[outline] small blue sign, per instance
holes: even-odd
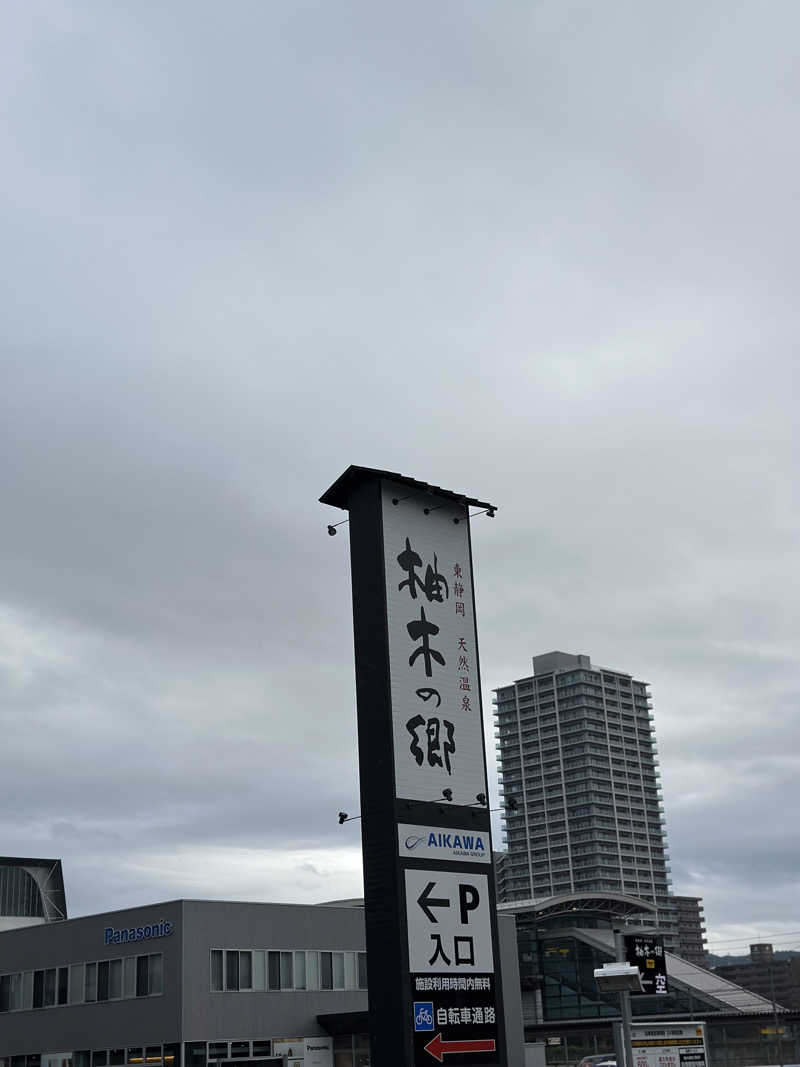
[[[413,1006],[414,1010],[414,1029],[416,1032],[421,1031],[430,1031],[434,1030],[433,1002],[414,1002]]]

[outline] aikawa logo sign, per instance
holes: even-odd
[[[451,861],[480,862],[490,863],[491,846],[488,833],[460,830],[440,827],[399,824],[398,829],[398,843],[400,856],[428,859],[434,858]]]

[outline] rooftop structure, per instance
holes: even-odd
[[[20,927],[60,921],[68,918],[61,860],[57,859],[41,859],[0,857],[0,932]]]

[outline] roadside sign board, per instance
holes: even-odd
[[[664,995],[669,993],[666,959],[662,935],[624,935],[626,961],[631,965],[636,966],[639,970],[643,987],[641,991],[631,992],[632,996],[651,995]]]
[[[705,1038],[705,1024],[701,1022],[685,1022],[661,1026],[649,1023],[632,1023],[631,1040],[634,1062],[634,1067],[707,1067],[707,1054]]]
[[[405,869],[407,924],[410,970],[416,974],[431,973],[454,975],[490,972],[494,970],[489,903],[488,878],[486,874],[462,874],[426,867],[425,869]]]
[[[491,841],[470,537],[469,506],[494,511],[492,505],[390,472],[351,466],[320,499],[349,513],[355,647],[371,1058],[382,1067],[433,1067],[437,1062],[458,1067],[506,1065],[494,881],[491,872]]]
[[[445,1055],[448,1063],[460,1064],[492,1064],[497,1062],[497,1019],[492,974],[435,979],[427,975],[412,975],[412,986],[414,1017],[414,1050],[416,1063],[432,1065],[434,1060],[442,1062]]]

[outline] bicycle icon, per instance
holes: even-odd
[[[414,1027],[415,1031],[433,1031],[433,1002],[414,1002]]]

